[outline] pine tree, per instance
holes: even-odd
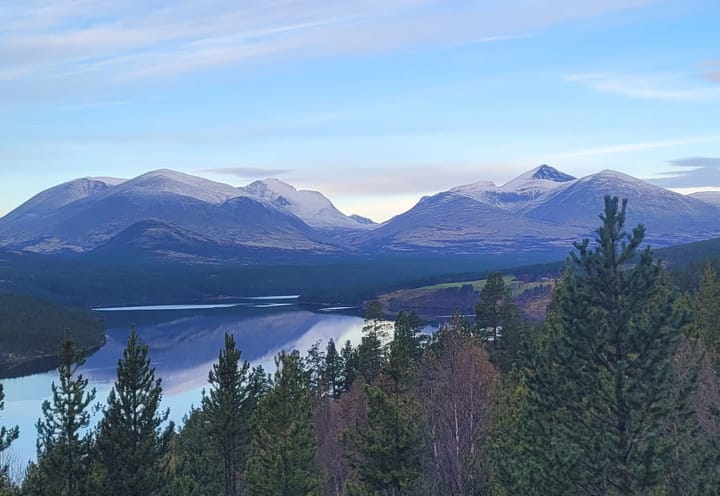
[[[699,333],[716,366],[716,370],[720,372],[720,280],[711,264],[707,264],[700,282],[695,299],[695,322]]]
[[[515,360],[523,339],[523,330],[520,324],[517,307],[511,300],[511,294],[505,283],[502,272],[492,272],[488,274],[486,283],[480,293],[480,299],[476,306],[476,332],[485,345],[495,365],[503,371],[508,371]]]
[[[191,408],[190,412],[184,416],[181,429],[170,441],[168,467],[170,472],[169,483],[163,494],[167,496],[191,496],[222,495],[225,489],[224,482],[224,462],[223,457],[216,443],[211,440],[208,430],[209,421],[204,411],[198,408]]]
[[[530,397],[539,432],[532,432],[536,448],[532,462],[544,477],[545,488],[535,487],[539,494],[643,495],[663,491],[663,475],[671,462],[669,440],[662,434],[673,408],[683,408],[669,402],[674,385],[673,358],[682,325],[672,307],[672,297],[665,282],[661,266],[654,261],[649,248],[636,256],[646,230],[640,225],[630,234],[625,232],[626,200],[620,206],[617,198],[606,197],[601,227],[597,230],[596,247],[591,250],[588,239],[574,245],[578,253],[572,253],[564,279],[556,289],[546,328],[547,339],[528,379]]]
[[[349,483],[348,492],[352,495],[412,496],[418,494],[422,472],[421,443],[411,405],[404,396],[399,402],[397,397],[387,394],[381,387],[374,385],[367,385],[366,389],[368,396],[368,424],[348,433],[346,437],[351,465],[354,472],[354,480]]]
[[[13,441],[17,439],[19,435],[19,428],[16,426],[9,429],[4,426],[0,427],[0,454],[9,448]],[[9,485],[8,466],[6,465],[0,467],[0,488]],[[4,410],[4,400],[5,396],[2,384],[0,384],[0,411]],[[2,494],[1,489],[0,494]]]
[[[117,380],[108,397],[106,409],[98,427],[97,451],[103,474],[104,494],[112,496],[144,496],[158,494],[164,485],[161,467],[161,461],[167,450],[167,444],[173,429],[172,423],[163,429],[161,425],[167,421],[169,410],[159,411],[162,395],[161,379],[155,377],[155,370],[148,355],[148,346],[142,343],[133,327],[125,349],[117,367]]]
[[[359,365],[358,352],[352,345],[351,341],[347,340],[341,351],[342,371],[342,382],[340,394],[346,393],[351,389],[356,377],[357,377]]]
[[[422,354],[422,337],[421,333],[425,325],[421,318],[414,312],[408,314],[402,310],[398,315],[394,327],[393,340],[389,343],[388,350],[388,361],[386,372],[396,384],[405,383],[409,379],[410,369],[413,364]]]
[[[339,398],[343,388],[343,382],[342,378],[343,368],[343,361],[341,356],[338,352],[332,337],[328,342],[325,352],[322,383],[324,384],[325,394],[335,399]]]
[[[220,351],[217,363],[213,364],[208,380],[212,387],[208,395],[203,395],[203,409],[209,428],[209,434],[218,447],[223,456],[225,496],[234,496],[238,495],[238,482],[243,470],[245,447],[250,442],[249,421],[249,412],[246,408],[248,399],[248,375],[249,363],[241,359],[241,353],[235,345],[234,337],[230,334],[225,334],[225,348]]]
[[[249,492],[252,496],[289,496],[317,494],[318,482],[318,471],[315,461],[317,449],[317,441],[311,424],[312,408],[312,396],[307,384],[307,375],[303,370],[299,354],[295,352],[288,354],[282,351],[275,360],[277,368],[271,390],[260,400],[252,422],[252,451],[247,463],[246,476]]]
[[[358,373],[363,376],[366,382],[371,383],[378,379],[385,364],[385,356],[383,343],[387,340],[388,334],[388,326],[383,320],[382,306],[379,302],[375,301],[368,306],[361,342],[358,348]]]
[[[42,406],[43,416],[36,425],[38,431],[37,446],[37,464],[31,467],[28,484],[23,487],[25,493],[33,495],[74,496],[86,494],[90,470],[90,452],[92,445],[91,435],[83,433],[89,425],[90,415],[88,408],[95,398],[95,390],[87,391],[88,379],[76,372],[85,362],[84,353],[76,348],[72,340],[66,338],[59,346],[59,384],[52,383],[52,401],[45,401]]]

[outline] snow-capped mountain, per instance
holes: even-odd
[[[449,191],[454,194],[466,196],[472,199],[513,212],[519,212],[534,204],[540,203],[559,190],[575,181],[574,177],[564,173],[548,165],[544,164],[515,178],[501,186],[496,186],[493,182],[482,181],[467,185],[456,187]]]
[[[702,201],[716,206],[720,206],[720,191],[707,191],[705,192],[699,192],[691,194],[690,196],[697,199]]]
[[[316,251],[337,251],[336,247],[322,234],[314,230],[293,214],[265,200],[228,185],[168,170],[152,171],[130,180],[95,188],[101,191],[67,202],[66,188],[52,189],[39,194],[15,211],[0,220],[0,245],[45,253],[68,251],[84,252],[96,249],[108,242],[119,243],[117,236],[131,226],[151,219],[186,233],[190,236],[209,240],[221,246]],[[147,237],[145,230],[130,230],[121,240],[130,244],[128,237],[133,232]],[[45,207],[52,204],[62,205],[54,210]]]
[[[111,257],[145,254],[188,259],[226,259],[269,256],[273,253],[352,253],[413,252],[501,254],[567,251],[575,240],[592,236],[606,194],[629,199],[627,228],[641,222],[647,226],[649,242],[658,247],[720,236],[720,205],[708,195],[683,196],[621,173],[608,170],[578,179],[544,164],[502,185],[484,181],[457,187],[422,199],[411,209],[378,226],[364,217],[343,215],[321,192],[299,191],[290,185],[271,178],[240,188],[169,170],[153,171],[130,180],[93,178],[75,180],[43,191],[0,220],[0,247],[44,253],[73,251]]]
[[[568,249],[572,241],[591,236],[597,226],[605,194],[629,199],[627,227],[631,228],[638,223],[644,223],[648,229],[647,240],[657,247],[720,236],[720,225],[716,221],[720,208],[688,196],[681,195],[618,172],[608,170],[578,179],[546,165],[542,165],[500,186],[484,181],[458,187],[423,199],[410,210],[394,218],[368,233],[357,235],[354,239],[362,246],[388,250],[426,250],[471,253],[493,253],[532,250],[548,250],[560,246]]]
[[[241,189],[246,192],[270,202],[279,207],[287,210],[295,215],[314,228],[331,230],[346,229],[365,229],[371,227],[373,223],[360,220],[352,216],[347,216],[341,212],[321,193],[316,191],[298,190],[292,186],[277,179],[270,178],[256,181]]]
[[[527,211],[526,215],[530,218],[562,225],[579,227],[594,226],[599,223],[598,215],[605,195],[612,195],[629,199],[627,226],[631,227],[639,223],[645,224],[647,231],[647,239],[656,245],[666,245],[706,238],[718,233],[720,229],[715,216],[720,213],[717,207],[705,203],[696,198],[676,193],[613,170],[605,170],[601,172],[579,179],[538,205]]]

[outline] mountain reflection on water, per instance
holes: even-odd
[[[334,311],[314,311],[295,304],[272,305],[246,302],[231,307],[219,308],[185,308],[146,310],[136,309],[121,311],[99,312],[107,325],[107,344],[87,360],[81,371],[89,380],[89,386],[97,389],[97,401],[104,402],[116,378],[116,368],[133,324],[144,343],[149,346],[149,354],[164,389],[163,407],[171,410],[170,419],[179,423],[192,405],[199,406],[202,390],[207,384],[208,373],[224,343],[224,333],[233,334],[244,359],[254,364],[261,364],[269,371],[274,369],[273,356],[282,349],[298,349],[304,353],[315,342],[322,341],[324,347],[331,337],[340,347],[348,338],[355,343],[359,341],[363,320],[359,316],[338,313]],[[50,383],[57,378],[56,371],[3,381],[5,392],[5,411],[0,414],[1,424],[7,426],[20,425],[20,438],[10,449],[13,458],[24,461],[34,458],[36,432],[34,424],[41,415],[41,403],[51,396]],[[97,413],[92,421],[98,421]]]

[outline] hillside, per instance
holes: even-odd
[[[90,350],[95,349],[104,343],[104,326],[90,311],[67,309],[48,302],[27,296],[5,293],[0,293],[0,378],[53,369],[56,365],[54,358],[59,343],[66,337],[71,337],[79,347]]]

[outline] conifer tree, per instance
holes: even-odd
[[[342,371],[341,389],[340,394],[350,391],[354,381],[358,373],[359,363],[357,350],[352,345],[351,341],[347,340],[341,351]]]
[[[382,306],[379,302],[375,301],[370,303],[367,310],[365,324],[363,328],[363,336],[360,344],[358,348],[358,373],[363,376],[366,382],[371,383],[378,379],[385,364],[385,358],[383,342],[386,341],[388,334],[388,326],[383,320],[383,315]]]
[[[379,385],[366,385],[368,397],[368,423],[347,434],[346,441],[348,447],[350,462],[355,475],[348,485],[348,494],[355,496],[373,495],[396,496],[412,496],[420,493],[420,483],[422,472],[421,443],[412,409],[406,398],[398,398],[387,394]]]
[[[315,461],[317,449],[317,440],[311,424],[312,408],[312,396],[307,384],[307,375],[302,366],[299,354],[295,352],[288,354],[282,351],[275,360],[277,368],[271,389],[259,402],[257,410],[252,420],[252,451],[247,463],[246,476],[249,492],[252,496],[289,496],[317,494],[318,482],[318,471]]]
[[[167,421],[169,410],[159,411],[162,395],[161,379],[155,377],[155,370],[148,355],[148,346],[142,343],[133,327],[122,357],[118,362],[116,382],[109,395],[103,418],[98,426],[97,451],[103,474],[104,493],[110,496],[143,496],[159,494],[164,482],[162,475],[161,464],[173,427],[172,423],[163,429],[161,425]]]
[[[343,388],[342,380],[343,364],[342,358],[336,348],[334,340],[331,338],[328,342],[325,353],[325,361],[323,369],[323,382],[325,390],[325,394],[335,399],[339,398]]]
[[[720,371],[720,280],[711,264],[707,264],[700,282],[696,295],[696,304],[695,321],[701,338],[703,339],[705,347],[710,354],[716,366],[716,370]]]
[[[225,496],[235,496],[239,493],[238,482],[243,469],[245,446],[250,442],[248,399],[249,395],[248,373],[249,363],[241,359],[241,353],[235,344],[234,337],[230,334],[225,334],[225,348],[220,351],[217,363],[213,364],[208,380],[211,385],[210,393],[203,395],[203,410],[208,424],[210,437],[217,445],[223,456]]]
[[[95,398],[95,389],[87,391],[88,379],[76,371],[85,363],[84,353],[76,348],[71,339],[65,339],[59,346],[59,384],[52,383],[52,401],[45,401],[42,406],[43,416],[36,425],[38,431],[37,446],[37,464],[31,466],[27,482],[23,488],[25,493],[33,495],[74,496],[87,494],[90,469],[90,452],[92,445],[91,435],[84,433],[90,422],[90,414],[88,408]]]
[[[0,429],[0,454],[10,447],[13,441],[17,439],[19,435],[19,429],[17,426],[8,429],[3,425]],[[0,487],[9,485],[8,474],[8,466],[6,465],[0,467]],[[0,411],[4,410],[4,400],[5,396],[2,384],[0,384]],[[0,494],[2,494],[1,489]]]
[[[536,451],[529,462],[535,465],[546,487],[535,486],[537,494],[636,495],[663,493],[663,476],[671,462],[669,440],[662,435],[671,410],[684,405],[669,404],[674,378],[672,362],[680,332],[681,323],[673,311],[671,294],[666,285],[661,266],[655,262],[649,248],[636,257],[645,233],[644,227],[638,226],[629,234],[625,231],[626,201],[620,204],[617,198],[606,197],[601,227],[597,230],[596,247],[591,249],[588,240],[574,244],[578,253],[572,253],[563,282],[556,288],[546,327],[547,339],[527,381],[537,429],[533,434]]]
[[[480,299],[476,306],[476,332],[490,354],[494,364],[504,371],[508,371],[516,357],[518,350],[522,345],[522,326],[520,326],[517,307],[512,301],[510,291],[507,287],[501,272],[492,272],[488,274],[486,283],[480,293]]]

